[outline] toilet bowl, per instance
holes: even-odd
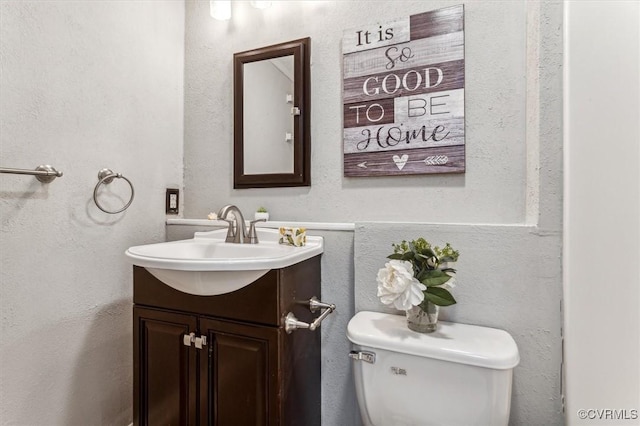
[[[403,316],[363,311],[356,314],[348,324],[347,336],[353,344],[352,357],[357,398],[364,426],[421,426],[432,425],[453,426],[458,425],[499,426],[508,424],[510,408],[513,369],[519,362],[519,353],[514,339],[506,331],[485,327],[445,322],[439,322],[437,331],[429,334],[417,333],[408,329]]]

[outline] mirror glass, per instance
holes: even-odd
[[[294,121],[291,111],[293,104],[294,82],[294,58],[292,54],[282,57],[248,63],[243,66],[244,89],[243,98],[243,138],[244,170],[246,174],[294,173],[293,139]]]
[[[310,39],[306,38],[234,54],[234,188],[247,188],[301,186],[310,186],[310,135],[309,131],[310,101],[309,75],[310,71]]]

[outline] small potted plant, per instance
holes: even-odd
[[[389,261],[378,271],[377,278],[378,288],[377,295],[382,303],[386,305],[392,305],[397,309],[406,311],[408,328],[420,332],[432,332],[436,329],[439,310],[439,306],[447,306],[457,303],[451,293],[454,286],[456,271],[453,267],[459,256],[459,252],[453,249],[448,242],[443,248],[431,245],[425,238],[419,238],[410,242],[404,241],[398,244],[392,244],[394,252],[388,256]]]
[[[255,220],[259,220],[263,219],[268,221],[269,219],[269,214],[265,207],[260,206],[255,213],[254,218]]]

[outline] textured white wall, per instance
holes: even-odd
[[[404,223],[360,223],[356,226],[354,247],[355,259],[355,311],[367,310],[404,314],[381,304],[376,296],[376,272],[384,263],[385,257],[392,252],[391,243],[423,236],[438,246],[450,242],[461,254],[458,264],[457,284],[453,291],[458,304],[440,309],[442,320],[503,329],[510,333],[516,342],[520,355],[520,364],[514,369],[510,425],[558,425],[563,423],[561,402],[560,371],[562,353],[560,301],[562,297],[560,252],[562,241],[560,231],[520,225],[451,225]]]
[[[0,181],[1,246],[0,250],[0,420],[1,424],[30,425],[127,425],[132,419],[132,387],[131,266],[124,260],[123,251],[130,246],[164,239],[164,187],[182,185],[182,155],[184,2],[177,1],[151,2],[129,1],[0,1],[0,167],[34,168],[40,163],[51,163],[65,175],[49,184],[41,184],[33,177],[1,174]],[[99,211],[91,199],[99,170],[107,166],[129,178],[135,185],[137,197],[125,213],[111,216]],[[103,195],[105,204],[114,208],[129,195],[123,181],[116,180]]]
[[[233,2],[233,17],[229,22],[210,19],[207,2],[187,1],[185,85],[185,205],[189,217],[199,218],[231,201],[247,212],[265,204],[274,220],[352,221],[363,220],[383,220],[449,222],[519,223],[525,215],[526,195],[525,139],[526,43],[525,3],[521,1],[505,2],[465,2],[467,173],[463,175],[362,178],[344,178],[342,167],[342,64],[341,43],[343,30],[457,4],[457,0],[439,1],[281,1],[264,11],[251,8],[247,2]],[[232,173],[233,116],[232,63],[233,53],[307,36],[311,37],[311,106],[312,186],[307,188],[251,189],[233,190]]]
[[[422,235],[436,240],[445,239],[465,252],[457,295],[462,303],[444,314],[452,320],[507,329],[514,335],[523,359],[515,374],[512,425],[563,424],[560,390],[561,328],[562,109],[562,2],[465,1],[466,101],[467,173],[463,175],[363,178],[344,178],[342,172],[341,37],[344,29],[461,3],[454,1],[367,1],[277,2],[263,13],[250,8],[246,2],[235,2],[231,22],[212,21],[207,15],[206,5],[187,0],[185,80],[185,158],[186,212],[189,218],[200,218],[230,202],[249,212],[263,204],[275,220],[335,222],[357,222],[354,242],[339,241],[325,251],[346,255],[352,243],[355,259],[352,278],[347,267],[323,263],[323,296],[348,313],[356,309],[381,309],[374,296],[375,271],[383,265],[392,241]],[[232,53],[307,36],[312,39],[312,187],[232,190]],[[351,382],[343,376],[350,366],[346,357],[344,321],[332,319],[337,335],[323,341],[323,425],[342,426],[352,425]],[[458,225],[435,225],[440,221]],[[336,411],[335,400],[343,402]]]
[[[640,63],[640,2],[568,2],[566,9],[566,82],[565,102],[566,156],[564,283],[565,293],[566,418],[568,424],[640,424],[640,265]],[[583,413],[582,419],[578,410],[590,410]],[[603,410],[617,410],[615,414]]]

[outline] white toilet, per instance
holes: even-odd
[[[496,329],[455,323],[439,322],[436,332],[425,334],[413,332],[407,328],[405,316],[373,312],[361,311],[352,318],[348,325],[347,336],[355,346],[350,355],[353,360],[356,393],[364,425],[383,426],[421,426],[430,425],[453,426],[494,426],[507,425],[509,420],[513,369],[519,362],[519,354],[515,341],[506,331]]]

